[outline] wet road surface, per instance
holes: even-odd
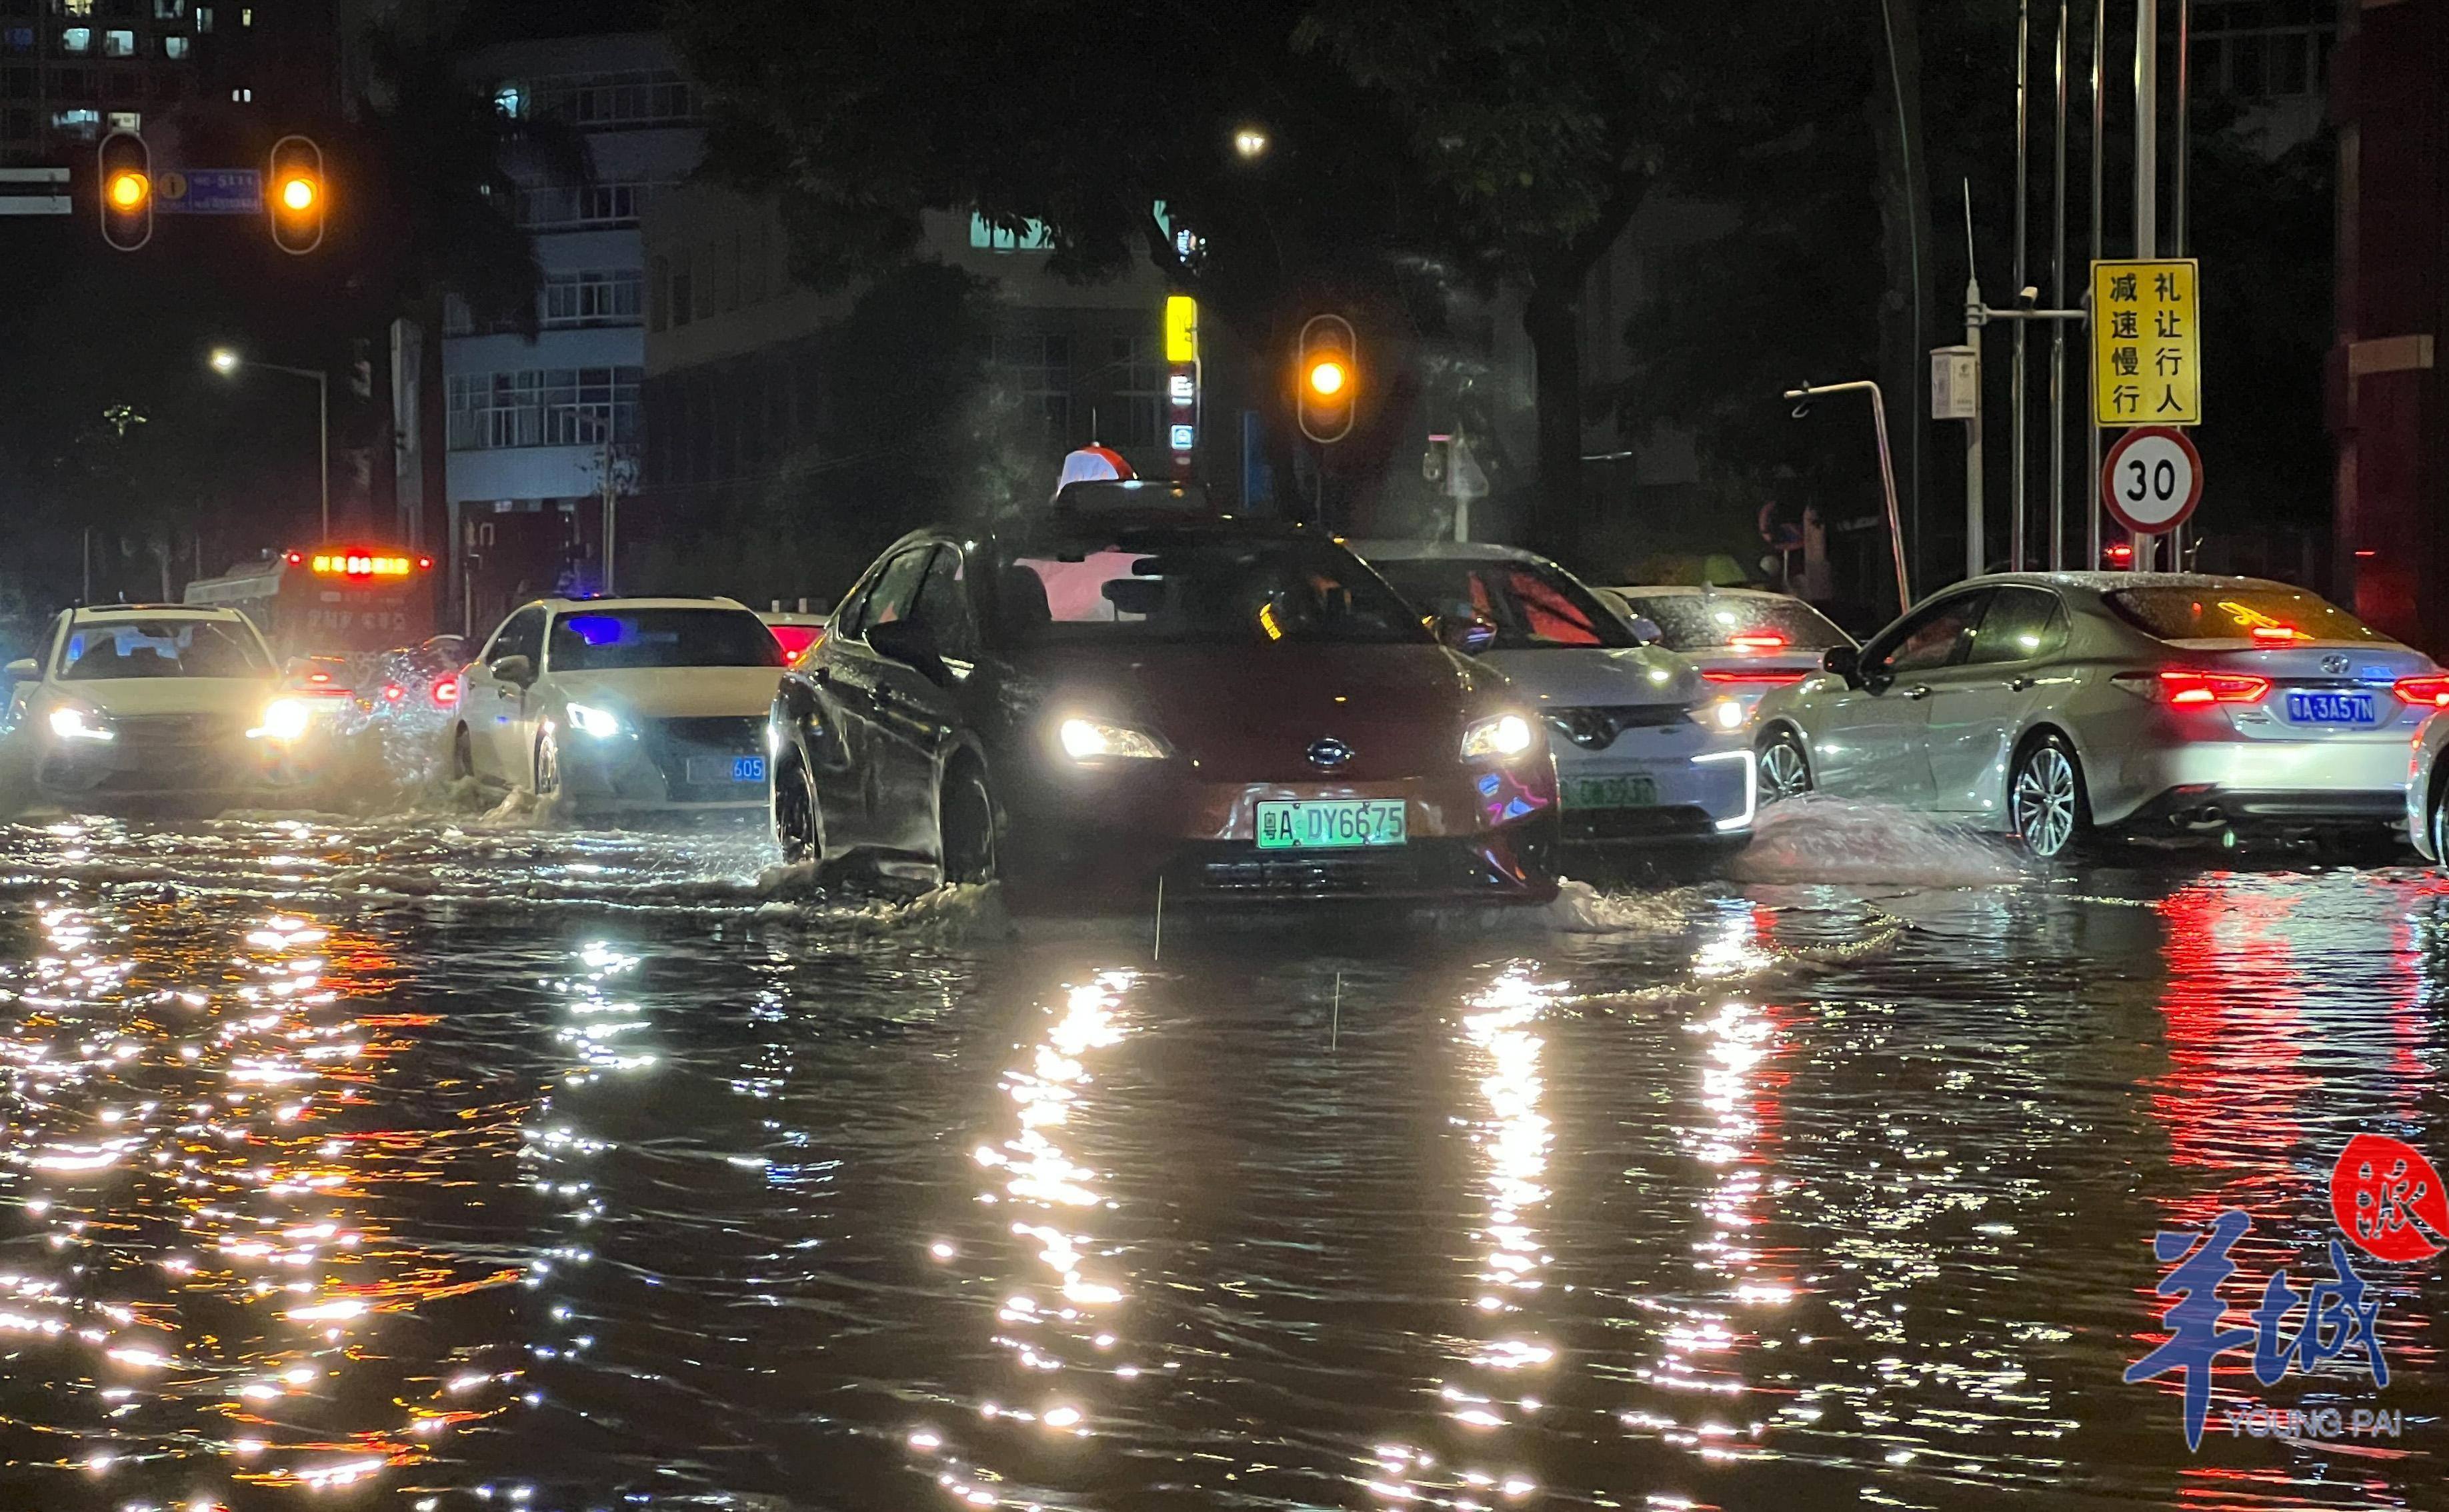
[[[991,892],[840,905],[794,893],[751,829],[613,835],[443,813],[379,821],[31,822],[0,835],[0,1508],[1188,1508],[2449,1506],[2443,1264],[2364,1264],[2392,1375],[2382,1390],[2342,1362],[2266,1389],[2229,1354],[2200,1452],[2186,1448],[2177,1382],[2119,1379],[2164,1334],[2151,1233],[2252,1210],[2227,1297],[2236,1326],[2274,1265],[2326,1277],[2329,1164],[2366,1128],[2449,1158],[2441,975],[2449,970],[2449,890],[2421,871],[2201,870],[2202,856],[2030,876],[1985,847],[1833,805],[1778,819],[1740,882],[1575,894],[1540,917],[1447,916],[1399,927],[1168,924],[1158,960],[1148,920],[1011,924]],[[2234,1435],[2221,1412],[2247,1401],[2399,1408],[2403,1436],[2349,1445]]]

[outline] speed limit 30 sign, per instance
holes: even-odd
[[[2165,533],[2183,524],[2194,511],[2203,490],[2203,464],[2194,445],[2183,431],[2164,426],[2131,430],[2113,443],[2104,460],[2101,480],[2102,498],[2111,514],[2129,530],[2144,534]]]

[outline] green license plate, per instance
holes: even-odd
[[[1260,849],[1344,848],[1401,845],[1406,842],[1406,805],[1400,800],[1288,800],[1259,802],[1256,806],[1256,843]]]
[[[1573,778],[1564,782],[1562,795],[1565,807],[1588,809],[1630,808],[1655,806],[1658,800],[1655,779],[1647,774],[1616,776]]]

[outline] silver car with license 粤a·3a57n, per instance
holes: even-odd
[[[2092,828],[2159,833],[2248,830],[2383,832],[2403,824],[2408,738],[2449,689],[2437,664],[2306,590],[2266,580],[2176,573],[2056,573],[1983,576],[1936,593],[1854,652],[1830,651],[1825,670],[1763,700],[1754,741],[1765,794],[1778,797],[1812,791],[1881,799],[2012,833],[2035,855],[2055,856]]]

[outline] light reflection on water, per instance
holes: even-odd
[[[2330,1153],[2365,1125],[2442,1148],[2442,892],[2412,875],[2095,878],[2100,896],[1771,885],[1608,899],[1613,932],[1434,927],[1381,938],[1169,928],[1162,966],[1129,925],[963,930],[942,905],[902,915],[776,905],[736,838],[482,833],[337,822],[165,831],[76,822],[0,833],[0,1505],[575,1507],[1386,1507],[1954,1505],[2053,1491],[2131,1505],[2421,1506],[2438,1482],[2445,1381],[2431,1321],[2448,1296],[2439,1270],[2388,1269],[2385,1325],[2407,1460],[2214,1436],[2187,1455],[2171,1393],[2117,1381],[2159,1330],[2149,1233],[2241,1202],[2269,1216],[2239,1256],[2251,1279],[2313,1253]]]

